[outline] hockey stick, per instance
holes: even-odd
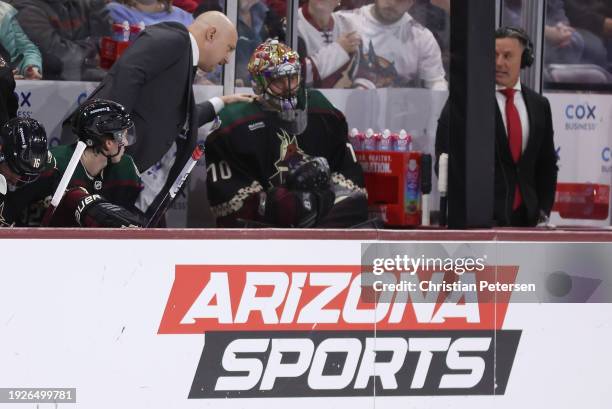
[[[65,191],[73,175],[77,165],[79,162],[83,153],[87,146],[84,142],[80,141],[77,144],[73,154],[61,179],[52,198],[50,205],[47,209],[41,224],[44,227],[48,226],[53,216],[63,197]]]
[[[204,142],[198,142],[191,156],[188,160],[170,188],[166,193],[157,208],[152,215],[146,225],[147,228],[156,226],[172,203],[174,199],[180,190],[198,161],[204,153]]]

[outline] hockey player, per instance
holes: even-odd
[[[65,194],[51,221],[52,226],[114,227],[141,226],[143,222],[134,207],[135,200],[142,188],[140,178],[133,161],[129,155],[124,154],[125,147],[135,141],[134,125],[130,117],[122,105],[109,100],[93,99],[81,106],[73,121],[73,131],[87,146],[73,174]],[[20,190],[15,200],[17,207],[33,203],[19,223],[24,225],[35,226],[40,225],[44,213],[74,152],[76,144],[59,146],[51,149],[53,158],[39,179]]]
[[[13,118],[1,127],[0,132],[0,228],[13,225],[6,220],[5,215],[12,212],[9,208],[9,196],[13,195],[15,190],[24,185],[37,179],[47,163],[50,156],[47,147],[47,137],[43,126],[33,119],[27,118]]]
[[[248,67],[254,81],[254,88],[259,100],[254,104],[238,103],[223,109],[220,114],[221,126],[208,139],[206,145],[208,197],[218,225],[232,227],[248,225],[253,221],[279,227],[349,227],[367,220],[367,200],[361,168],[347,139],[348,129],[344,116],[317,90],[307,92],[300,83],[300,66],[298,54],[287,46],[275,40],[268,40],[258,46],[251,57]]]

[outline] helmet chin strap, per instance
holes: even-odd
[[[102,152],[101,152],[109,161],[113,158],[119,155],[121,151],[122,147],[124,147],[124,144],[120,143],[118,145],[116,153],[112,154],[113,155],[108,155]]]

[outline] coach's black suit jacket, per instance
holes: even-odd
[[[529,119],[529,135],[527,144],[517,164],[513,161],[510,150],[506,130],[497,103],[494,99],[496,110],[495,151],[494,218],[498,226],[510,226],[515,187],[518,182],[527,214],[527,225],[536,226],[541,211],[549,215],[554,203],[557,177],[557,158],[553,140],[552,114],[548,100],[522,84],[522,93],[526,106]],[[438,121],[436,137],[436,169],[440,153],[448,153],[449,147],[449,105],[448,100]]]
[[[173,22],[166,22],[147,27],[119,59],[89,98],[105,98],[121,103],[131,114],[136,125],[137,142],[126,150],[133,157],[139,170],[144,171],[159,161],[168,150],[181,131],[185,122],[187,112],[190,112],[190,125],[186,141],[178,146],[177,159],[168,179],[168,184],[172,182],[195,147],[198,128],[215,118],[214,108],[209,101],[195,105],[192,87],[194,73],[190,37],[184,25]]]

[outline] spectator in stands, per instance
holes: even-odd
[[[0,0],[0,42],[5,49],[9,52],[10,58],[15,64],[17,78],[22,79],[42,79],[42,60],[40,52],[23,31],[16,19],[17,10],[9,4]]]
[[[11,0],[9,1],[18,11],[17,20],[27,35],[41,51],[43,59],[43,68],[46,79],[83,80],[99,81],[106,73],[99,68],[99,44],[101,37],[110,34],[110,27],[104,0]]]
[[[284,40],[284,34],[281,21],[274,11],[267,6],[260,0],[240,0],[238,4],[238,23],[237,28],[239,37],[236,50],[236,80],[238,86],[249,86],[251,79],[247,67],[248,62],[252,53],[260,43],[269,38],[276,38],[282,41]]]
[[[591,32],[586,30],[576,28],[572,26],[566,14],[566,7],[563,0],[548,0],[546,9],[545,40],[545,63],[550,64],[556,63],[565,64],[590,63],[605,66],[606,56],[606,51],[600,39]],[[521,26],[521,20],[522,0],[507,0],[504,4],[504,22],[511,26]]]
[[[413,18],[432,32],[441,49],[444,67],[447,74],[449,73],[450,55],[450,0],[416,0],[413,6],[410,8],[409,13]]]
[[[595,43],[598,48],[600,45],[606,50],[607,58],[607,64],[609,67],[612,56],[612,0],[565,0],[565,7],[567,15],[571,24],[590,33],[595,34],[596,38],[592,38],[590,42]]]
[[[200,0],[176,0],[172,1],[173,5],[182,9],[190,13],[194,13],[196,9],[201,2]]]
[[[10,64],[10,55],[6,49],[0,43],[0,128],[10,119],[15,118],[17,114],[18,102],[14,92],[15,88],[15,81],[13,75],[13,70]]]
[[[131,25],[135,25],[142,22],[146,26],[162,22],[171,21],[179,22],[186,26],[190,25],[193,21],[192,15],[181,8],[173,7],[170,0],[117,0],[106,5],[111,19],[113,23],[121,23],[126,21]]]
[[[576,63],[580,61],[584,47],[584,41],[581,35],[574,28],[570,26],[563,7],[563,0],[549,0],[547,3],[545,33],[546,44],[545,59],[546,63]]]
[[[361,37],[357,31],[356,16],[348,14],[332,13],[338,5],[338,0],[310,0],[298,10],[298,34],[299,38],[298,51],[302,59],[302,68],[304,72],[306,85],[318,88],[350,88],[353,84],[353,75],[359,59],[359,47],[361,43]]]
[[[201,0],[193,12],[193,17],[196,18],[201,14],[208,11],[216,11],[223,12],[223,8],[218,0]]]
[[[287,0],[265,0],[266,5],[269,7],[281,18],[286,17],[287,13]],[[302,6],[307,0],[300,0],[298,5]]]
[[[363,6],[372,3],[372,0],[340,0],[340,3],[339,10],[351,10],[358,9]],[[278,1],[283,1],[281,0],[275,0]]]
[[[373,84],[377,87],[410,86],[422,86],[433,89],[446,90],[447,84],[443,67],[440,48],[431,31],[421,25],[406,12],[414,5],[414,0],[376,0],[374,4],[366,5],[355,11],[360,18],[358,26],[362,37],[363,49],[357,75],[357,81],[363,80],[369,85]],[[348,10],[341,13],[350,13]]]

